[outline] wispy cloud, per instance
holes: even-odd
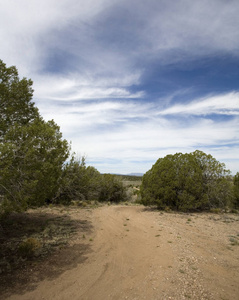
[[[42,111],[46,119],[54,118],[60,126],[66,138],[72,141],[73,149],[77,149],[83,154],[87,154],[89,161],[94,161],[101,170],[107,172],[107,167],[102,165],[102,161],[117,158],[121,163],[109,165],[112,172],[124,172],[130,165],[134,165],[134,169],[146,171],[153,161],[170,153],[181,152],[188,152],[200,149],[217,155],[218,159],[235,158],[239,159],[237,152],[239,131],[239,121],[238,116],[228,120],[216,120],[206,117],[211,113],[228,115],[228,111],[223,108],[238,110],[237,94],[221,95],[205,98],[200,103],[198,99],[189,103],[181,104],[179,108],[174,106],[160,112],[160,103],[140,103],[130,100],[126,101],[112,100],[93,102],[77,102],[60,106],[53,101],[47,106],[43,104]],[[188,118],[182,118],[181,114],[190,116]],[[226,149],[227,155],[223,154]],[[140,160],[145,163],[140,164]],[[237,112],[233,115],[237,116]]]
[[[177,114],[177,115],[181,114],[186,115],[190,114],[191,115],[199,115],[197,116],[204,115],[216,114],[223,115],[239,115],[239,92],[232,92],[225,94],[221,95],[209,96],[191,102],[186,104],[178,104],[159,112],[158,115],[173,115]]]
[[[60,101],[85,100],[89,99],[122,98],[138,98],[144,95],[143,91],[136,92],[132,92],[128,89],[132,82],[137,80],[137,75],[135,74],[131,76],[121,78],[117,80],[116,78],[106,80],[106,78],[101,79],[85,78],[81,75],[76,76],[76,74],[72,76],[60,77],[55,75],[47,76],[43,76],[37,79],[35,87],[36,91],[35,96],[38,99],[48,99]]]

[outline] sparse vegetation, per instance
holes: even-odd
[[[222,209],[220,208],[212,208],[211,207],[210,212],[217,214],[218,214],[222,213]]]
[[[229,239],[230,242],[232,246],[239,246],[239,239],[235,236],[231,236]]]
[[[18,250],[19,255],[23,258],[27,258],[28,259],[33,257],[36,252],[41,246],[40,242],[35,238],[29,238],[20,243]]]
[[[76,234],[77,226],[85,227],[88,224],[73,221],[68,216],[64,215],[56,216],[43,213],[33,213],[12,213],[6,217],[1,222],[2,229],[0,232],[0,273],[7,273],[19,268],[23,268],[27,264],[29,260],[34,260],[45,257],[50,253],[66,245],[71,237]]]

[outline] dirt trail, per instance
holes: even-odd
[[[233,246],[230,237],[235,243],[239,238],[239,215],[183,214],[172,214],[146,210],[140,206],[106,206],[95,209],[89,210],[81,210],[73,209],[69,212],[72,218],[77,220],[84,218],[92,222],[94,230],[90,233],[83,235],[81,231],[71,244],[72,248],[83,244],[90,245],[90,250],[83,254],[84,258],[81,262],[52,279],[46,279],[38,282],[37,286],[32,290],[12,295],[3,299],[10,300],[38,300],[42,299],[73,300],[138,299],[214,299],[235,300],[239,299],[239,245]]]

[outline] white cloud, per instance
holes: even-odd
[[[232,92],[222,95],[208,96],[201,99],[198,99],[187,104],[181,104],[175,105],[169,108],[159,112],[159,115],[182,114],[185,115],[189,114],[194,115],[208,115],[212,114],[235,115],[239,115],[239,92]]]
[[[106,86],[96,81],[94,85],[90,80],[86,85],[86,80],[83,81],[83,83],[79,80],[75,81],[70,79],[64,78],[54,78],[53,80],[45,79],[40,82],[36,81],[35,90],[36,88],[35,98],[40,99],[45,99],[61,101],[66,101],[79,100],[90,99],[113,98],[138,98],[143,97],[144,93],[142,92],[132,93],[123,85],[118,86],[113,84],[109,78]],[[123,84],[125,80],[123,77],[122,82]]]
[[[239,120],[237,116],[226,121],[205,118],[208,112],[212,113],[222,113],[228,105],[231,110],[237,108],[236,94],[227,94],[204,98],[200,106],[199,100],[183,105],[178,108],[173,107],[159,115],[157,107],[151,103],[145,103],[141,104],[132,100],[125,101],[111,100],[96,102],[80,102],[59,106],[53,101],[47,106],[43,104],[43,114],[46,119],[54,118],[61,127],[64,137],[72,141],[72,150],[87,156],[89,161],[93,161],[102,172],[119,172],[128,173],[132,171],[145,172],[159,158],[171,153],[182,152],[191,152],[198,149],[211,154],[221,161],[238,160],[232,164],[228,163],[234,174],[239,167],[239,158],[235,143],[239,140]],[[168,119],[168,114],[174,117]],[[182,118],[181,114],[188,115]]]

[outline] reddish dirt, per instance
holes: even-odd
[[[84,220],[90,224],[89,228],[81,228],[70,242],[69,246],[56,253],[27,273],[24,283],[18,283],[0,297],[6,300],[39,300],[46,299],[69,300],[144,299],[210,299],[235,300],[239,299],[239,216],[231,214],[194,214],[162,213],[139,206],[105,206],[94,209],[81,209],[73,208],[68,211],[69,216],[75,220]]]

